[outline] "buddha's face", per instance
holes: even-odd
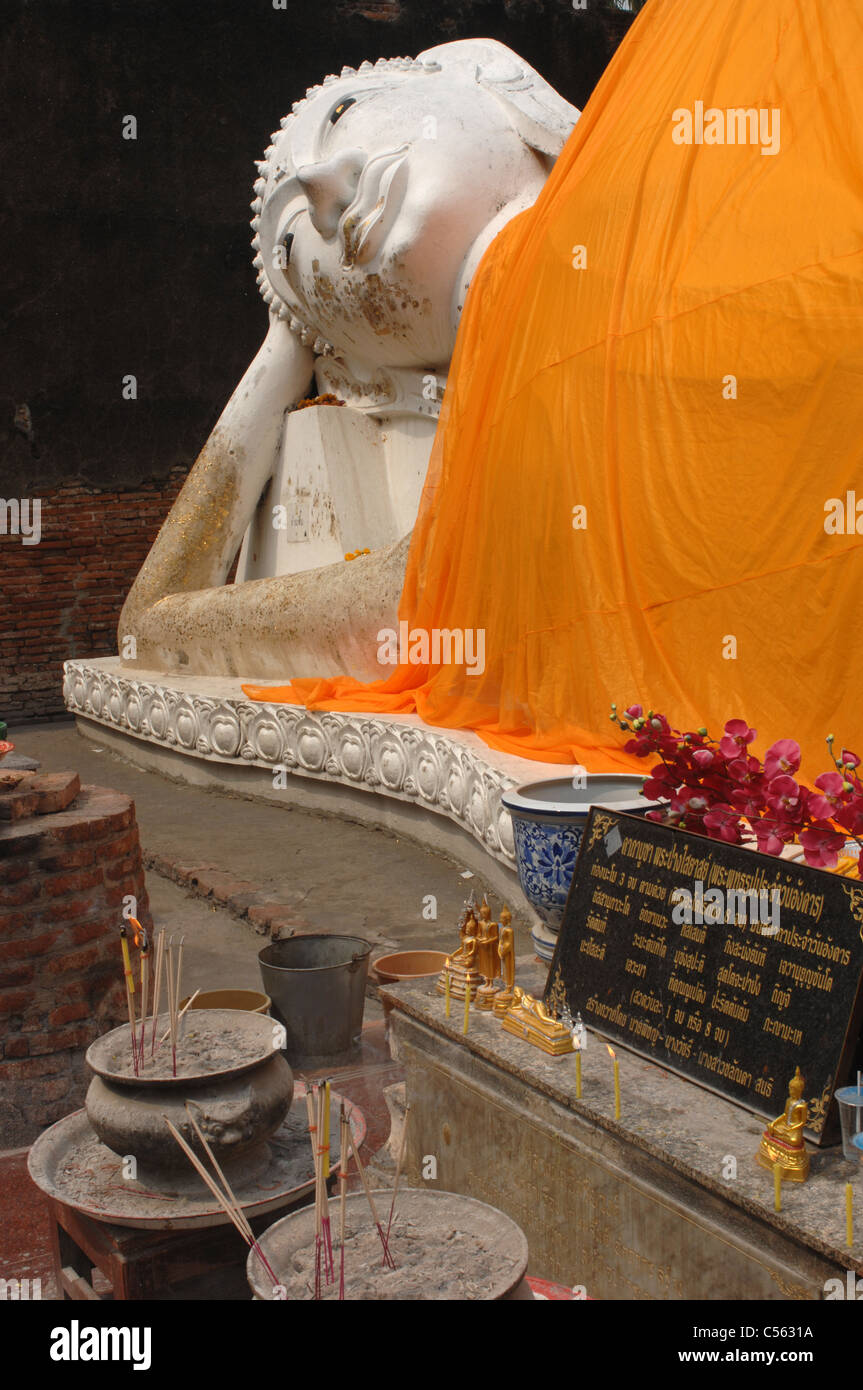
[[[466,267],[508,214],[536,200],[548,168],[514,130],[499,99],[476,83],[475,66],[462,61],[450,67],[433,62],[400,70],[375,68],[338,79],[315,92],[285,124],[268,159],[259,221],[260,253],[269,285],[290,310],[354,362],[376,366],[432,366],[446,363],[452,353]]]

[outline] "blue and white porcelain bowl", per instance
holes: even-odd
[[[661,803],[646,800],[641,794],[644,777],[628,774],[586,774],[575,786],[572,777],[555,778],[526,784],[502,793],[502,803],[511,813],[520,884],[528,901],[541,919],[545,930],[533,932],[533,945],[542,960],[551,960],[587,818],[592,806],[632,814],[644,814]]]

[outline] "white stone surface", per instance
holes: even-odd
[[[169,683],[161,672],[126,672],[117,657],[64,663],[64,698],[69,712],[193,759],[286,770],[288,774],[358,788],[376,796],[413,802],[456,823],[500,863],[516,866],[511,817],[499,798],[504,790],[527,781],[562,775],[560,766],[524,760],[489,749],[475,734],[429,728],[416,716],[309,711],[296,705],[250,703],[242,693],[239,681],[221,677],[172,677]]]
[[[434,419],[401,417],[379,420],[349,405],[308,407],[287,415],[277,467],[243,542],[235,583],[304,571],[342,562],[346,553],[365,548],[377,550],[396,542],[411,530],[416,516],[435,427]]]

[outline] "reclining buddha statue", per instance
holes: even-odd
[[[329,76],[292,107],[258,166],[252,221],[258,282],[270,316],[267,336],[208,439],[132,587],[119,623],[120,651],[128,667],[255,679],[340,673],[366,678],[378,676],[377,633],[395,621],[405,565],[461,310],[473,272],[498,230],[535,201],[579,114],[514,53],[496,41],[472,39],[443,44],[412,59],[387,59]],[[226,582],[240,551],[234,583]],[[347,564],[345,554],[368,551]]]

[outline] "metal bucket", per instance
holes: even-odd
[[[285,1054],[291,1065],[315,1066],[350,1060],[360,1043],[371,944],[359,937],[310,934],[275,941],[260,951],[258,958],[264,988],[272,1000],[271,1016],[284,1025],[286,1032]]]

